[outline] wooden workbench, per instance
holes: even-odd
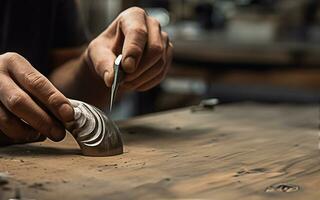
[[[320,152],[318,148],[318,115],[319,109],[315,106],[298,106],[243,104],[230,105],[218,106],[215,111],[205,111],[191,112],[189,108],[145,116],[124,121],[119,123],[125,139],[125,153],[119,156],[98,158],[81,156],[77,146],[71,137],[67,137],[63,142],[59,143],[46,142],[37,144],[14,146],[0,149],[0,172],[9,174],[8,184],[2,183],[0,187],[0,198],[7,199],[20,192],[22,198],[35,199],[152,199],[217,199],[221,200],[248,199],[306,199],[320,199]]]

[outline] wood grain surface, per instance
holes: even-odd
[[[125,153],[119,156],[98,158],[82,156],[72,137],[67,137],[62,143],[45,142],[36,144],[12,146],[0,149],[0,173],[8,174],[8,178],[0,177],[0,199],[7,199],[16,195],[26,199],[173,199],[217,199],[221,200],[248,199],[258,200],[269,199],[320,199],[320,152],[318,146],[318,133],[319,109],[315,106],[262,105],[258,104],[235,104],[218,106],[215,111],[205,111],[191,112],[189,108],[150,115],[119,122],[120,127],[124,134],[125,146]]]

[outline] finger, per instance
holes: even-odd
[[[134,90],[141,92],[146,91],[154,87],[160,83],[164,76],[164,71],[162,71],[162,73],[158,75],[150,81],[149,82],[144,84]]]
[[[165,46],[166,48],[164,52],[163,50],[162,56],[160,59],[154,67],[152,67],[153,71],[158,70],[157,73],[151,74],[151,70],[148,70],[148,74],[147,72],[146,75],[143,74],[134,81],[139,83],[139,85],[135,84],[135,89],[140,90],[143,84],[143,90],[146,90],[151,88],[158,84],[164,78],[167,73],[168,69],[171,64],[172,56],[172,45],[169,40],[168,35],[167,33],[163,32],[161,32],[162,42],[164,47]],[[158,76],[161,72],[163,74],[162,79],[158,80]],[[157,82],[152,80],[155,79],[159,81],[158,83],[155,83]],[[148,78],[146,77],[149,76]]]
[[[125,90],[126,89],[134,90],[138,88],[142,85],[150,81],[155,78],[164,71],[164,64],[162,60],[159,60],[157,63],[148,70],[146,71],[134,80],[128,82],[124,82],[123,86],[124,86]]]
[[[133,73],[136,69],[139,64],[146,44],[148,37],[148,31],[146,23],[146,16],[145,12],[141,9],[135,8],[133,13],[133,9],[130,9],[130,12],[125,12],[120,20],[121,29],[125,37],[122,52],[123,56],[122,67],[126,73]]]
[[[102,41],[93,41],[88,48],[88,56],[92,65],[93,65],[98,75],[104,80],[105,84],[109,87],[111,87],[113,79],[114,73],[113,65],[116,58],[116,55],[105,45],[104,45]]]
[[[46,140],[47,139],[46,136],[42,135],[40,135],[40,136],[37,140],[27,141],[15,141],[6,135],[0,130],[0,147],[11,145],[18,144],[23,144],[37,142],[41,142]]]
[[[174,47],[173,49],[173,45],[168,39],[167,54],[167,61],[165,67],[165,75],[167,74],[171,66],[173,57],[173,53]]]
[[[15,141],[6,135],[0,130],[0,147],[11,145],[17,144],[21,144],[37,142],[41,142],[46,140],[46,137],[44,135],[40,135],[40,136],[37,140],[29,141]]]
[[[173,49],[173,45],[169,42],[168,35],[164,32],[162,32],[163,42],[163,43],[166,47],[166,51],[163,52],[163,55],[159,61],[150,69],[146,72],[141,75],[136,79],[132,81],[124,83],[123,89],[132,90],[144,91],[150,89],[160,83],[162,79],[164,78],[168,71],[169,67],[171,64]]]
[[[0,100],[5,107],[13,114],[27,123],[37,131],[55,141],[59,141],[63,139],[65,135],[65,129],[55,120],[51,117],[39,106],[33,101],[31,97],[26,94],[22,89],[17,86],[13,80],[4,74],[0,74],[0,81],[1,79],[0,88]]]
[[[11,145],[15,144],[13,140],[3,133],[2,133],[0,129],[0,147]]]
[[[167,47],[167,52],[166,61],[167,61],[163,71],[158,75],[150,81],[142,85],[137,88],[137,91],[145,91],[150,89],[154,87],[160,83],[165,77],[169,70],[171,65],[173,53],[173,46],[169,41],[168,49]]]
[[[29,142],[38,140],[40,138],[40,134],[35,130],[31,127],[12,114],[1,104],[0,105],[0,130],[6,135],[13,140],[14,143],[25,142]]]
[[[43,104],[47,108],[59,119],[63,122],[67,122],[72,121],[74,117],[73,110],[70,103],[66,97],[59,91],[54,87],[50,81],[35,69],[31,65],[27,60],[20,56],[14,54],[9,58],[8,62],[8,71],[11,77],[13,77],[22,88],[26,90],[30,93]]]
[[[164,54],[168,55],[168,50],[170,49],[168,49],[170,46],[170,42],[169,38],[168,33],[162,31],[161,34],[163,43],[165,47],[165,49]],[[173,47],[172,44],[171,42],[171,47]]]
[[[126,76],[125,81],[127,81],[128,82],[138,78],[140,76],[146,71],[148,70],[158,62],[161,58],[165,50],[166,47],[162,37],[160,23],[155,19],[151,17],[147,17],[148,39],[144,53],[139,64],[139,66],[135,71],[135,72]]]

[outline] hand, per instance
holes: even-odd
[[[8,53],[0,55],[0,134],[3,133],[12,140],[12,143],[20,143],[31,142],[39,140],[45,136],[54,141],[58,141],[63,139],[65,135],[65,130],[62,124],[67,122],[73,120],[73,109],[68,99],[51,84],[48,79],[42,75],[25,59],[21,56],[15,53]]]
[[[161,31],[160,23],[155,19],[147,15],[143,9],[135,7],[123,11],[113,22],[108,28],[90,43],[84,55],[87,62],[104,81],[109,88],[112,84],[114,74],[113,65],[117,55],[121,54],[123,55],[122,64],[123,69],[127,74],[121,87],[130,90],[145,91],[155,86],[160,83],[167,73],[171,63],[173,47],[171,42],[169,40],[167,33]]]

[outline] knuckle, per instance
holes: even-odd
[[[37,90],[41,90],[45,88],[46,88],[47,84],[47,80],[40,74],[35,72],[32,72],[28,73],[25,77],[26,84],[30,87],[31,87]]]
[[[12,52],[8,52],[6,53],[1,55],[2,59],[3,62],[10,65],[11,64],[17,63],[15,62],[19,59],[21,59],[21,57],[18,53]]]
[[[134,34],[136,34],[143,38],[147,38],[148,36],[148,32],[146,27],[144,26],[140,26],[142,27],[134,27],[130,29],[132,30],[129,30],[129,34],[131,32]]]
[[[164,50],[164,48],[162,44],[161,43],[158,43],[154,44],[150,44],[149,51],[150,49],[151,54],[155,55],[159,55],[163,54]]]
[[[143,53],[143,49],[140,45],[135,42],[133,42],[130,44],[130,48],[133,53],[134,51],[136,55],[142,55]]]
[[[19,94],[14,94],[10,96],[9,96],[6,103],[7,104],[7,108],[11,111],[14,112],[21,108],[21,107],[25,101],[25,97],[23,95]]]
[[[63,101],[59,93],[57,92],[51,92],[51,94],[49,94],[48,102],[49,106],[56,108],[62,104],[63,102]]]
[[[128,9],[129,13],[130,12],[136,13],[134,14],[146,15],[146,14],[145,10],[139,7],[135,6]]]
[[[120,21],[122,21],[126,19],[128,17],[132,15],[145,16],[147,15],[145,10],[139,7],[135,6],[130,8],[129,8],[124,11],[121,14],[120,12],[119,18],[120,16]]]

